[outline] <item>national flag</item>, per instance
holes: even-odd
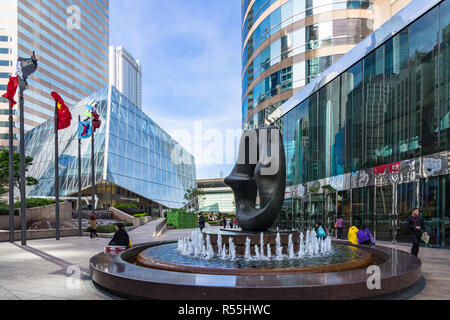
[[[9,80],[7,87],[7,92],[1,96],[9,100],[11,104],[11,107],[18,103],[14,100],[14,97],[19,83],[18,81],[18,77],[17,76],[13,77],[10,77]]]
[[[92,134],[92,129],[91,122],[89,121],[85,121],[83,122],[79,122],[78,137],[80,140],[90,138]]]
[[[92,117],[93,117],[92,121],[94,132],[96,132],[96,130],[100,128],[102,121],[101,123],[100,117],[97,113],[96,111],[92,111]]]
[[[91,111],[87,110],[85,110],[84,114],[87,118],[91,119],[92,118],[92,114]]]
[[[66,129],[70,126],[72,118],[72,116],[70,112],[68,107],[66,106],[64,101],[60,96],[58,93],[53,91],[51,94],[55,101],[57,105],[57,120],[58,130]]]

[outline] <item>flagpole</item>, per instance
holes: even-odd
[[[94,144],[95,139],[94,137],[94,133],[95,131],[92,125],[91,145],[91,162],[92,178],[91,176],[92,181],[92,185],[91,189],[92,193],[92,205],[91,203],[92,211],[92,215],[96,216],[95,215],[95,162],[94,151],[95,153]]]
[[[14,156],[13,133],[13,105],[11,101],[9,104],[10,108],[9,109],[9,228],[10,232],[9,237],[10,242],[13,243],[14,241]]]
[[[25,135],[24,128],[24,97],[22,85],[19,85],[19,95],[20,117],[20,188],[21,210],[21,242],[22,246],[26,246],[27,242],[26,227],[26,204],[25,181],[25,146],[24,139]]]
[[[59,161],[58,138],[58,102],[55,102],[55,116],[54,120],[55,140],[55,202],[55,219],[56,227],[55,225],[56,231],[56,240],[60,240],[60,215],[59,208],[60,210],[59,201],[59,196],[60,198],[59,191],[60,187],[59,178]]]
[[[21,242],[22,246],[26,246],[26,236],[27,238],[26,229],[26,186],[25,182],[26,168],[25,141],[24,116],[24,92],[28,87],[26,80],[31,74],[35,72],[38,66],[34,51],[33,54],[29,59],[26,59],[19,57],[17,61],[17,70],[19,91],[20,127],[20,188],[21,210]]]
[[[81,217],[82,213],[81,202],[81,192],[82,184],[81,186],[82,181],[81,176],[81,139],[78,139],[78,223],[79,231],[78,231],[80,238],[82,235],[82,224]],[[81,117],[79,114],[78,118],[79,126],[80,126]]]

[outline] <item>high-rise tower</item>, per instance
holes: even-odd
[[[262,126],[269,115],[338,59],[410,2],[410,0],[365,0],[361,1],[339,0],[242,0],[242,124],[244,129]]]
[[[18,56],[29,57],[34,50],[39,61],[38,69],[29,80],[30,89],[25,92],[25,130],[26,132],[54,116],[54,102],[50,95],[50,91],[57,91],[70,106],[108,84],[109,38],[109,0],[46,0],[0,0],[1,13],[0,18],[0,93],[4,93],[10,75],[14,75],[16,71],[16,63]],[[8,145],[8,105],[7,100],[0,100],[0,149]],[[14,131],[18,133],[18,122]]]

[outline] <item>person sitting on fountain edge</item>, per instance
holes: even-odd
[[[365,227],[367,226],[363,225],[362,226],[357,233],[358,243],[359,244],[375,244],[375,241],[371,234],[370,230]]]
[[[112,239],[109,244],[111,246],[119,246],[128,247],[130,243],[129,237],[128,234],[125,229],[124,225],[121,223],[117,223],[115,226],[116,231]]]
[[[327,236],[325,229],[323,228],[320,222],[317,222],[315,226],[315,231],[317,235],[317,238],[321,238],[325,239]]]
[[[348,232],[348,241],[353,244],[358,244],[358,239],[357,234],[359,230],[358,229],[356,226],[351,226]]]

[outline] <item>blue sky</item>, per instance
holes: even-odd
[[[148,115],[199,159],[197,169],[197,178],[215,178],[222,171],[224,176],[228,175],[234,165],[230,161],[207,161],[215,156],[220,158],[220,152],[232,154],[235,158],[234,146],[214,151],[214,146],[220,145],[221,133],[225,135],[225,129],[238,131],[241,126],[241,43],[240,26],[241,0],[110,0],[110,44],[116,46],[122,45],[143,64],[143,109]],[[195,132],[200,133],[189,139],[184,139]],[[212,136],[209,141],[200,140]],[[209,152],[210,156],[204,153]]]

